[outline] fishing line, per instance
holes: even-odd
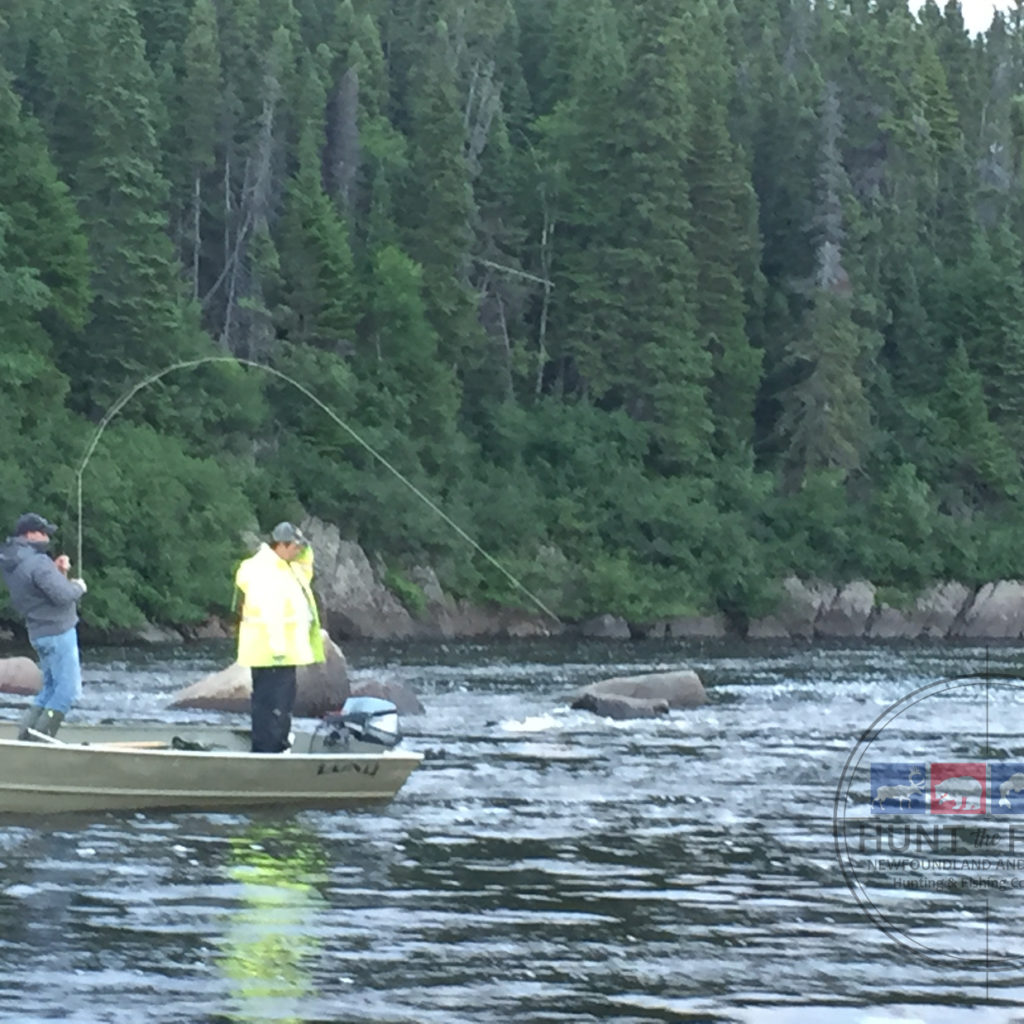
[[[266,372],[290,384],[322,410],[355,441],[400,481],[519,590],[555,622],[560,624],[560,618],[552,611],[518,579],[504,567],[384,456],[372,446],[310,390],[283,372],[265,364],[234,356],[208,356],[176,363],[146,377],[138,382],[115,401],[101,419],[76,472],[76,512],[77,528],[76,543],[79,574],[83,571],[83,474],[106,428],[127,403],[139,392],[172,372],[212,363],[228,363],[247,366]]]

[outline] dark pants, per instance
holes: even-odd
[[[251,728],[252,751],[275,753],[288,749],[288,737],[291,727],[291,716],[296,696],[296,667],[292,666],[252,667]]]

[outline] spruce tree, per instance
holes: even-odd
[[[68,386],[67,378],[54,365],[47,336],[41,321],[51,300],[49,290],[42,282],[37,268],[21,263],[8,246],[7,236],[14,222],[0,201],[0,320],[5,324],[0,349],[0,427],[4,436],[20,442],[0,455],[0,508],[9,521],[31,503],[59,500],[53,488],[54,471],[52,451],[63,446],[71,435],[64,425],[67,419],[64,403]]]
[[[45,300],[40,308],[52,333],[69,345],[88,317],[90,300],[88,254],[81,221],[67,188],[60,179],[50,157],[45,139],[37,123],[23,109],[0,65],[0,206],[7,218],[4,234],[5,256],[11,267],[30,267],[40,287],[45,290]],[[57,357],[63,358],[69,354],[60,350]]]
[[[946,276],[943,306],[939,309],[947,350],[961,340],[971,365],[982,384],[991,421],[1000,426],[1020,459],[1024,462],[1024,326],[1020,318],[1024,302],[1024,284],[1021,279],[1022,256],[1020,244],[1005,223],[995,228],[990,241],[980,240],[971,254]]]
[[[4,68],[0,63],[0,324],[0,432],[13,442],[0,457],[0,512],[9,520],[31,503],[55,502],[65,496],[54,492],[60,477],[55,471],[53,452],[65,449],[74,433],[65,405],[69,380],[62,368],[88,314],[89,296],[86,244],[75,206],[51,162],[42,133],[12,91]]]
[[[736,453],[752,441],[754,404],[760,383],[761,355],[748,341],[748,323],[756,312],[750,307],[762,297],[763,281],[759,267],[760,249],[756,223],[756,200],[743,154],[731,137],[728,122],[728,103],[731,91],[731,71],[727,62],[725,28],[714,4],[699,3],[693,18],[692,50],[697,59],[690,72],[693,100],[692,150],[686,168],[692,212],[691,248],[697,269],[696,292],[696,328],[698,337],[711,355],[713,375],[710,394],[715,421],[716,447],[720,454]]]
[[[649,0],[638,7],[630,24],[626,59],[620,73],[613,50],[577,72],[581,83],[603,72],[593,89],[578,92],[578,106],[562,115],[576,120],[567,140],[569,194],[564,215],[570,226],[562,241],[560,323],[568,353],[587,393],[604,406],[620,408],[649,425],[654,463],[667,473],[690,471],[707,464],[712,429],[707,390],[711,369],[710,356],[698,339],[695,310],[696,268],[691,249],[691,204],[684,180],[690,158],[691,100],[687,86],[687,68],[690,61],[688,20],[671,0]],[[611,25],[607,6],[594,6],[594,20],[602,30]]]
[[[784,464],[791,487],[799,487],[809,475],[822,470],[837,470],[845,479],[861,468],[870,445],[870,406],[862,378],[862,367],[869,349],[863,332],[853,318],[854,284],[847,269],[846,229],[853,201],[839,151],[844,134],[837,87],[829,85],[822,106],[818,214],[817,268],[812,284],[811,307],[789,347],[788,360],[799,377],[786,394],[778,428],[787,439]]]
[[[971,364],[964,345],[957,342],[943,371],[943,381],[932,402],[936,414],[931,439],[933,485],[946,509],[961,516],[983,510],[997,499],[1017,497],[1021,481],[1020,463],[990,416],[981,377]]]
[[[412,122],[410,128],[410,169],[403,206],[410,254],[423,266],[426,299],[430,319],[441,340],[440,357],[464,374],[477,368],[481,359],[479,329],[476,323],[474,296],[469,288],[474,203],[465,152],[465,135],[460,93],[449,25],[438,21],[428,30],[422,51],[412,73],[409,100]]]
[[[310,344],[342,354],[354,350],[360,306],[347,224],[324,190],[321,173],[321,125],[314,122],[307,124],[299,150],[299,168],[289,184],[280,231],[281,275],[286,289],[278,299],[278,319],[284,318],[284,330],[291,341]]]
[[[216,10],[211,0],[196,0],[191,12],[188,31],[183,47],[183,75],[180,87],[180,107],[183,117],[182,128],[187,148],[186,156],[189,173],[190,194],[188,206],[187,251],[184,255],[190,271],[193,298],[198,299],[202,291],[201,264],[204,246],[204,181],[215,166],[218,127],[222,114],[218,100],[221,90],[221,70]]]
[[[166,230],[167,184],[159,171],[160,157],[153,125],[155,82],[146,60],[142,38],[132,10],[123,0],[100,0],[82,14],[74,42],[76,64],[80,69],[80,89],[66,116],[77,118],[86,132],[81,151],[62,155],[75,163],[74,192],[88,230],[95,296],[93,315],[82,345],[68,360],[77,400],[84,409],[108,400],[141,373],[174,361],[192,348],[183,331],[177,266]]]
[[[404,433],[420,452],[431,472],[449,476],[458,467],[448,464],[455,449],[454,431],[459,404],[459,390],[453,369],[438,358],[441,341],[430,323],[423,288],[423,276],[419,267],[396,247],[389,246],[375,254],[368,302],[368,341],[360,360],[360,376],[371,383],[386,411],[384,422],[391,423],[399,433]]]

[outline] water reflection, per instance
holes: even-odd
[[[319,887],[327,882],[327,860],[319,839],[292,822],[270,823],[255,823],[230,841],[228,875],[237,886],[237,905],[227,916],[217,964],[230,984],[229,1009],[214,1020],[282,1024],[298,1024],[305,1019],[300,1008],[314,995],[313,966],[322,945],[316,934],[315,922],[325,903]]]

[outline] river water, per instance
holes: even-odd
[[[1003,892],[994,904],[968,892],[918,893],[890,901],[880,924],[846,881],[833,836],[837,788],[859,737],[884,710],[917,686],[984,667],[1015,671],[1024,664],[1024,649],[939,646],[833,646],[575,642],[562,640],[487,644],[347,645],[352,675],[400,680],[418,692],[427,713],[405,719],[406,745],[428,754],[391,806],[375,812],[137,813],[0,821],[0,1019],[8,1021],[413,1024],[700,1021],[769,1024],[1024,1021],[1024,974],[1013,957],[1024,952],[1024,895]],[[217,720],[163,711],[172,693],[230,660],[230,650],[215,645],[152,650],[87,649],[85,693],[75,716]],[[711,695],[711,704],[664,719],[615,723],[566,707],[567,690],[609,675],[684,668],[698,669]],[[960,707],[929,731],[919,722],[891,728],[889,757],[912,761],[952,735],[951,759],[981,756],[965,738],[975,701],[963,692]],[[997,714],[1002,755],[1024,757],[1019,700],[1010,699]],[[932,935],[930,960],[882,926]],[[979,968],[977,948],[994,956]]]

